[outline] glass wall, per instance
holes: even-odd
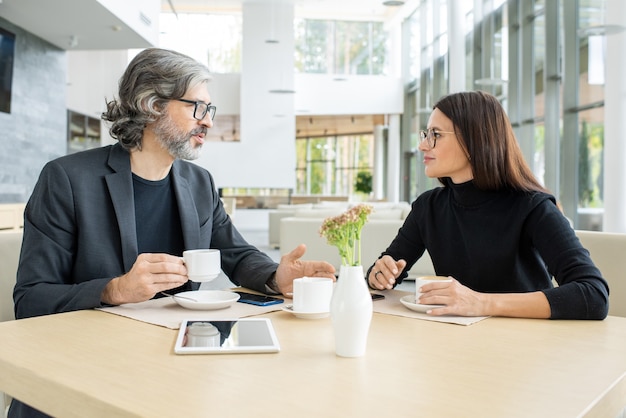
[[[579,163],[578,200],[579,208],[602,208],[602,181],[604,130],[604,70],[606,39],[606,32],[602,29],[604,24],[604,0],[579,0],[578,17],[579,52],[577,61],[579,70],[578,85],[578,107],[572,110],[578,112]]]
[[[302,73],[383,75],[387,72],[387,44],[388,34],[384,31],[383,22],[364,22],[321,20],[295,19],[295,70]]]
[[[555,194],[564,207],[566,215],[578,226],[586,227],[583,214],[590,209],[602,210],[604,122],[604,71],[606,30],[604,26],[605,0],[483,0],[473,1],[422,0],[405,24],[410,25],[410,52],[406,58],[410,75],[406,85],[407,117],[411,119],[409,132],[404,132],[403,145],[406,164],[418,167],[413,175],[417,182],[417,193],[435,186],[424,179],[422,164],[413,164],[408,156],[415,155],[413,142],[416,132],[426,126],[431,107],[437,99],[450,91],[450,52],[447,35],[449,21],[464,22],[465,44],[463,81],[467,90],[485,90],[497,96],[506,108],[523,152],[538,179]],[[410,178],[403,190],[412,195],[415,189]],[[461,14],[455,21],[444,17],[455,13]]]

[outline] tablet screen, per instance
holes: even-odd
[[[278,352],[280,348],[270,318],[242,318],[231,320],[184,320],[181,324],[175,345],[175,354],[208,354],[231,353],[259,353]]]

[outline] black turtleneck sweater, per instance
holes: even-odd
[[[446,185],[423,193],[413,202],[411,211],[397,235],[383,255],[406,260],[407,266],[398,281],[402,279],[427,248],[437,275],[452,276],[464,285],[476,291],[494,293],[543,291],[549,301],[552,319],[604,319],[608,312],[608,286],[576,236],[568,221],[557,207],[553,196],[544,193],[512,191],[487,192],[476,189],[472,181],[456,185],[447,179]],[[552,276],[557,281],[558,287],[553,287]]]

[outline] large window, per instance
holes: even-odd
[[[579,156],[578,177],[578,207],[583,208],[599,208],[603,206],[603,176],[604,122],[604,88],[606,33],[603,29],[605,15],[604,0],[579,0],[578,24],[579,44],[578,66],[579,70],[578,85],[578,108],[577,106]]]
[[[296,140],[297,165],[296,170],[296,194],[313,194],[347,196],[352,196],[356,194],[355,187],[358,178],[370,178],[373,170],[374,143],[373,135],[355,135],[312,138],[302,138]]]
[[[387,35],[384,30],[383,23],[377,22],[361,22],[295,19],[295,64],[296,70],[303,73],[342,74],[350,75],[359,74],[366,74],[380,75],[386,73]]]
[[[160,13],[160,32],[159,43],[160,47],[177,50],[190,56],[207,66],[214,73],[240,73],[241,62],[242,22],[241,15],[195,14],[188,14]]]

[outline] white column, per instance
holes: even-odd
[[[241,86],[241,144],[242,151],[254,158],[254,171],[259,174],[247,180],[248,187],[295,187],[295,116],[293,91],[294,87],[294,32],[293,27],[294,7],[290,0],[279,1],[255,0],[243,2],[242,9],[243,24]],[[238,170],[241,168],[236,166],[230,170]]]
[[[374,155],[373,190],[373,198],[376,200],[382,200],[385,196],[385,166],[386,168],[385,159],[385,137],[384,133],[385,127],[384,125],[374,125]]]
[[[626,233],[626,142],[624,138],[626,133],[626,81],[624,75],[626,71],[626,31],[620,33],[607,35],[606,42],[606,72],[604,93],[605,97],[604,168],[604,209],[603,230],[607,232],[617,232]],[[626,3],[622,0],[608,0],[606,4],[606,25],[624,25],[626,21]]]
[[[400,170],[402,154],[401,151],[400,128],[400,115],[390,115],[388,119],[387,162],[387,200],[390,202],[398,202],[400,198],[401,176],[402,175]]]
[[[447,5],[448,27],[448,45],[449,67],[449,92],[453,93],[466,90],[465,39],[465,30],[464,25],[465,17],[463,14],[462,2],[466,2],[468,0],[449,0]]]

